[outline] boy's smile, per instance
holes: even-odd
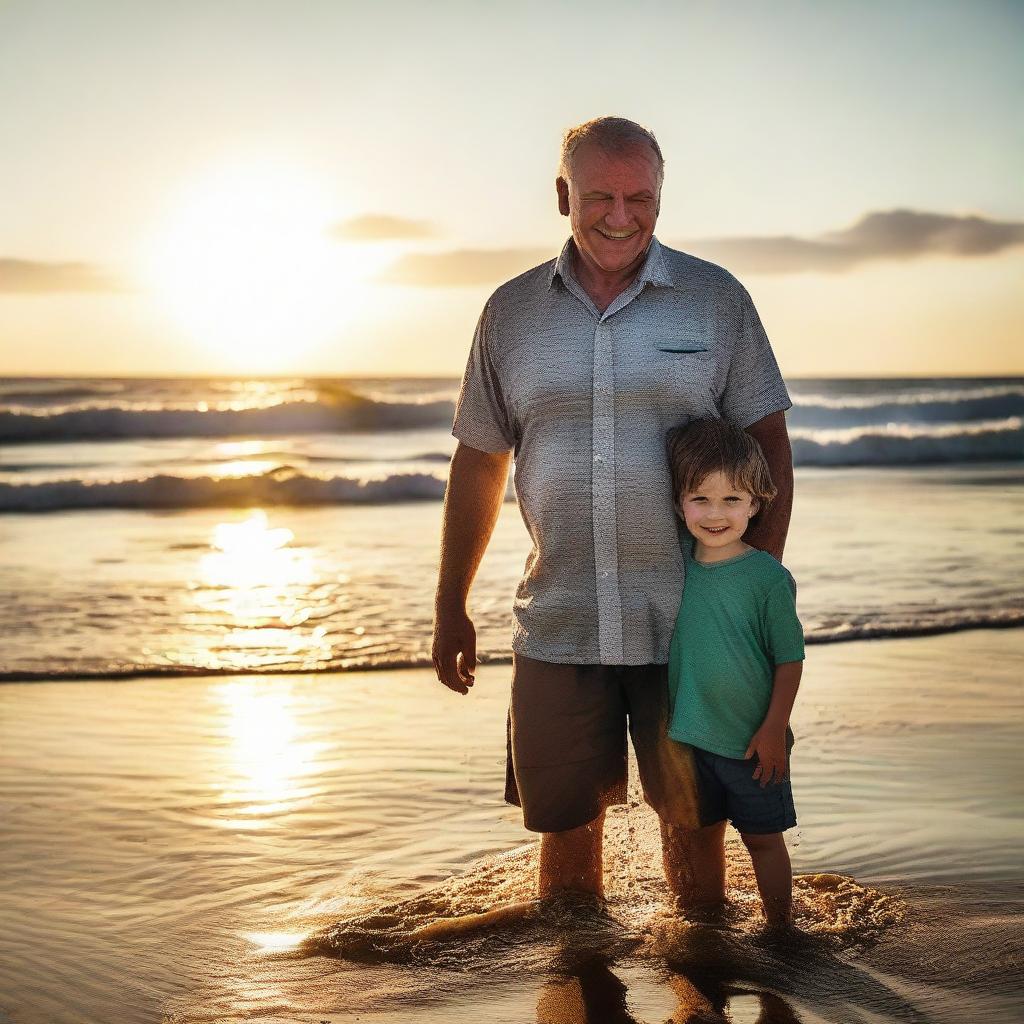
[[[703,479],[696,490],[679,495],[677,507],[689,531],[696,541],[694,558],[707,562],[721,561],[742,553],[750,547],[741,540],[750,519],[758,511],[759,503],[749,492],[738,487],[719,470]]]

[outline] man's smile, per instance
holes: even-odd
[[[627,232],[616,232],[598,227],[594,229],[604,237],[610,240],[624,240],[632,237],[638,233],[639,227]]]

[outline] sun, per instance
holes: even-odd
[[[212,368],[248,372],[288,371],[301,359],[336,342],[357,308],[368,274],[375,269],[359,247],[340,244],[330,237],[330,225],[338,219],[329,191],[308,172],[280,162],[264,160],[234,163],[209,170],[186,184],[168,206],[164,220],[154,235],[148,261],[148,281],[163,310],[179,323],[193,343],[211,356]]]

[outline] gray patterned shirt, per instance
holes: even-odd
[[[515,451],[514,479],[520,511],[533,543],[514,601],[513,651],[534,659],[556,663],[630,665],[666,663],[684,580],[684,564],[665,448],[666,430],[695,418],[719,416],[744,427],[792,405],[765,333],[747,291],[724,269],[652,241],[638,278],[601,314],[572,274],[573,243],[570,237],[559,256],[502,285],[488,300],[478,323],[456,408],[453,435],[468,446],[487,453]]]

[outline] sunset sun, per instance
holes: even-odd
[[[328,193],[315,179],[291,167],[266,163],[226,167],[190,182],[172,203],[153,241],[148,270],[150,284],[166,314],[172,317],[195,343],[227,369],[287,370],[298,356],[325,348],[340,335],[359,297],[360,283],[368,270],[360,248],[340,245],[328,236],[335,211]]]

